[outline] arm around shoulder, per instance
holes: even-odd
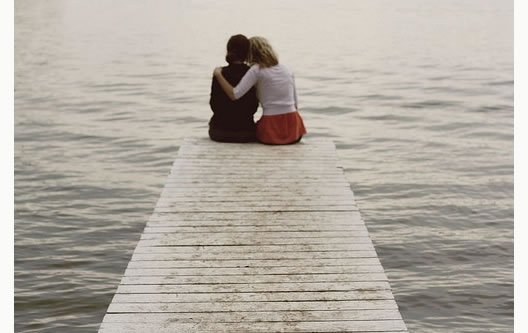
[[[233,88],[231,85],[225,78],[222,74],[222,69],[221,67],[217,67],[214,71],[214,76],[217,80],[219,84],[222,88],[228,97],[232,100],[236,100],[236,98],[234,94]]]

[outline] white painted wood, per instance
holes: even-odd
[[[380,263],[331,140],[324,139],[306,140],[297,145],[271,146],[256,144],[222,144],[203,138],[185,138],[159,199],[139,241],[98,332],[394,332],[407,332],[390,288],[388,280]]]

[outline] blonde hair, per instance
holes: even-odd
[[[249,42],[250,46],[248,56],[248,62],[251,64],[258,64],[262,67],[270,67],[274,66],[278,64],[278,58],[276,54],[269,43],[265,38],[261,37],[250,37]]]

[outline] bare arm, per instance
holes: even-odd
[[[236,98],[233,91],[233,87],[231,85],[224,77],[221,72],[222,68],[221,67],[217,67],[214,71],[214,75],[220,85],[228,97],[232,100],[236,100]]]

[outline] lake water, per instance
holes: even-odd
[[[223,65],[226,40],[234,34],[267,36],[282,61],[295,73],[300,107],[310,137],[325,137],[333,139],[406,323],[412,332],[511,332],[513,328],[513,2],[493,0],[243,1],[40,0],[15,0],[15,328],[17,332],[96,332],[145,224],[154,207],[183,137],[206,134],[210,111],[208,103],[213,67]]]

